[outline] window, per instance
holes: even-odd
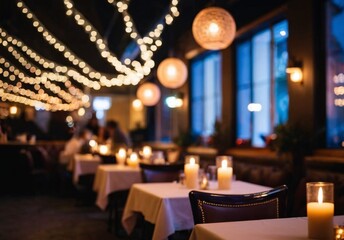
[[[285,71],[287,64],[288,57],[287,50],[288,24],[286,20],[284,20],[260,31],[250,35],[250,37],[239,39],[236,50],[237,94],[237,139],[251,140],[252,146],[261,147],[265,146],[264,137],[272,133],[274,126],[286,122],[288,118],[288,110],[289,102],[287,81],[287,77]]]
[[[327,8],[327,81],[326,105],[327,125],[327,147],[332,148],[337,148],[344,147],[344,70],[344,30],[343,26],[344,18],[344,0],[329,0]]]
[[[220,52],[216,51],[217,52],[210,52],[203,54],[192,61],[191,66],[191,124],[192,132],[197,135],[208,136],[213,133],[215,121],[221,117],[221,103],[222,99],[221,92],[221,57]]]

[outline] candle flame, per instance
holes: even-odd
[[[133,161],[137,161],[138,159],[138,157],[137,152],[136,154],[135,152],[130,155],[130,160]]]
[[[96,141],[92,139],[92,140],[89,141],[89,145],[92,147],[94,147],[98,144],[97,143]]]
[[[120,148],[118,152],[118,155],[121,157],[126,157],[126,150],[122,148]]]
[[[227,168],[228,165],[227,160],[222,160],[221,165],[222,168]]]
[[[320,187],[318,193],[318,202],[319,204],[323,203],[323,191],[322,187]]]
[[[106,145],[101,145],[99,148],[99,152],[104,155],[106,155],[108,152],[108,146]]]
[[[151,147],[147,146],[144,146],[143,149],[143,154],[146,155],[151,155],[152,150]]]
[[[194,165],[195,163],[195,159],[194,158],[190,158],[190,165]]]

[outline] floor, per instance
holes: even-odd
[[[0,196],[0,239],[9,240],[66,240],[70,239],[77,240],[99,240],[118,239],[115,234],[107,231],[107,212],[102,211],[93,204],[77,204],[75,197],[64,197],[44,195],[24,195],[20,196]]]

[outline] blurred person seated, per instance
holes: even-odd
[[[74,134],[74,135],[71,139],[66,142],[64,149],[60,154],[59,157],[59,163],[66,166],[71,162],[75,154],[79,153],[83,154],[92,152],[90,150],[89,142],[92,138],[92,132],[88,129],[84,129],[79,132],[80,133]]]
[[[93,112],[91,117],[87,123],[85,127],[86,128],[90,130],[93,134],[95,136],[99,137],[100,131],[100,126],[95,112]]]
[[[133,147],[139,147],[146,141],[147,141],[147,129],[142,127],[140,122],[136,122],[136,128],[130,131],[130,136],[132,141]]]
[[[106,124],[106,130],[105,128],[106,133],[104,134],[106,134],[105,138],[107,143],[108,143],[111,145],[111,149],[114,150],[118,149],[120,147],[131,147],[131,141],[129,137],[123,132],[119,126],[118,122],[114,120],[108,120]]]

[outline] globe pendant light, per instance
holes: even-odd
[[[199,45],[204,48],[210,50],[218,50],[227,48],[231,44],[234,39],[236,31],[236,25],[234,20],[232,16],[224,9],[217,7],[210,7],[203,10],[197,14],[193,22],[192,29],[193,34],[194,38]]]
[[[137,97],[140,101],[141,99],[142,104],[146,106],[153,106],[157,104],[159,102],[161,94],[160,91],[159,87],[156,84],[147,82],[148,83],[144,83],[138,87],[137,92]]]
[[[160,63],[157,70],[157,76],[160,82],[164,87],[173,89],[181,87],[185,82],[187,78],[188,72],[187,68],[183,61],[177,58],[167,58]]]

